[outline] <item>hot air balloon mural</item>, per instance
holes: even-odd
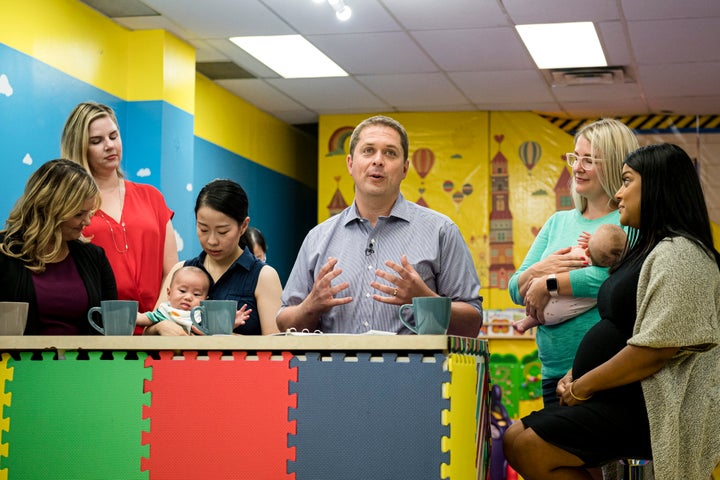
[[[519,157],[528,170],[528,175],[531,175],[531,170],[540,160],[542,153],[542,149],[539,143],[532,141],[526,141],[521,144],[518,151]]]
[[[435,158],[432,150],[427,148],[420,148],[413,153],[412,158],[412,164],[415,169],[418,173],[421,179],[424,179],[431,169],[433,167]]]
[[[445,182],[444,180],[442,187],[444,191],[448,193],[452,191],[454,187],[454,183],[450,180],[446,180]]]
[[[470,195],[473,191],[474,190],[472,185],[469,183],[465,183],[462,188],[462,193],[465,195]]]
[[[422,182],[433,166],[435,158],[432,150],[428,148],[420,148],[415,151],[412,156],[412,164],[421,179],[421,188],[419,189],[421,196],[416,203],[424,206],[428,206],[422,195],[426,189],[422,186],[424,182]]]

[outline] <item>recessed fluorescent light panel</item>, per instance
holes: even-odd
[[[545,69],[591,67],[608,66],[593,22],[574,22],[570,23],[538,24],[517,25],[516,28],[538,68]]]
[[[318,49],[300,35],[279,35],[270,36],[232,37],[231,41],[284,78],[307,78],[348,76],[349,75]]]

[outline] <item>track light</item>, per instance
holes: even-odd
[[[327,0],[327,2],[335,11],[336,17],[341,21],[347,21],[352,15],[352,9],[347,5],[346,5],[344,0]],[[312,0],[316,3],[322,3],[326,0]]]
[[[352,11],[350,7],[346,5],[340,0],[341,8],[334,7],[336,11],[336,17],[341,21],[347,21],[352,15]]]

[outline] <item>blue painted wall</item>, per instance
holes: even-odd
[[[193,209],[197,192],[209,181],[216,178],[230,178],[241,184],[249,195],[251,223],[264,232],[269,245],[269,263],[277,269],[284,285],[300,244],[306,233],[316,222],[316,192],[303,184],[193,135],[193,116],[163,101],[127,102],[63,73],[0,43],[0,76],[4,75],[10,88],[0,88],[0,169],[4,178],[0,193],[0,218],[3,225],[11,208],[22,192],[28,176],[46,161],[58,157],[61,131],[69,113],[79,102],[91,100],[111,105],[116,111],[123,140],[123,169],[129,180],[154,185],[162,191],[170,208],[176,212],[173,222],[183,248],[180,252],[180,259],[190,258],[201,251],[195,232]]]

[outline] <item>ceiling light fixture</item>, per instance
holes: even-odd
[[[592,67],[603,67],[608,65],[593,22],[573,22],[571,23],[537,24],[519,25],[515,27],[539,69],[546,69]]]
[[[349,20],[352,15],[352,9],[347,5],[346,5],[344,0],[327,0],[327,2],[335,11],[336,17],[341,21],[345,21]],[[316,3],[324,3],[325,0],[312,0]]]
[[[283,77],[288,78],[341,77],[349,75],[313,45],[300,35],[280,35],[275,36],[233,37],[229,40],[238,46]]]

